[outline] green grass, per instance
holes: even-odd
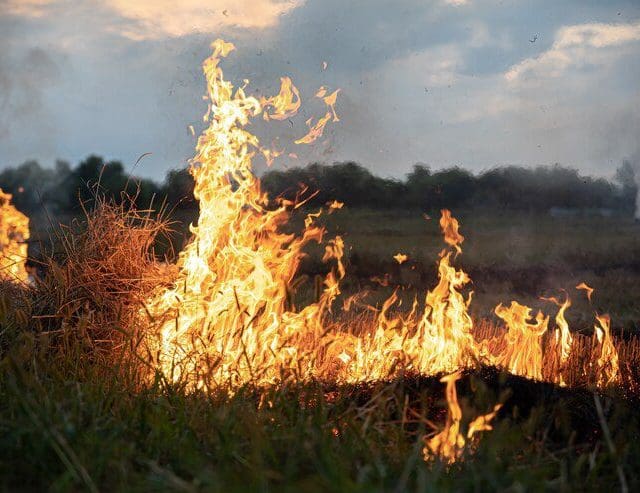
[[[279,492],[466,491],[601,491],[605,488],[619,489],[618,466],[632,489],[640,486],[638,472],[640,448],[637,437],[638,418],[633,405],[622,400],[605,400],[608,424],[616,452],[610,452],[594,412],[590,394],[557,391],[546,386],[489,374],[465,379],[460,390],[464,409],[487,410],[498,398],[508,402],[493,431],[484,433],[476,450],[451,467],[436,460],[425,462],[422,458],[423,435],[428,429],[424,417],[441,425],[443,413],[442,386],[435,379],[395,381],[368,386],[337,389],[315,383],[258,391],[246,387],[232,396],[191,394],[158,383],[135,391],[113,373],[86,374],[80,379],[36,363],[32,354],[29,362],[9,356],[4,359],[0,381],[0,484],[3,490],[60,491],[275,491]]]

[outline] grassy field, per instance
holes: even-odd
[[[123,360],[86,356],[94,349],[81,337],[69,337],[78,327],[62,328],[64,339],[53,348],[57,335],[24,329],[30,324],[17,316],[11,289],[2,289],[0,301],[0,488],[6,491],[280,491],[284,492],[523,491],[633,491],[640,488],[640,423],[637,390],[613,390],[597,394],[585,389],[563,389],[486,369],[467,373],[458,385],[464,416],[488,412],[496,401],[505,403],[493,427],[463,459],[450,466],[436,459],[422,460],[423,438],[441,428],[445,418],[444,385],[435,378],[404,377],[367,385],[338,387],[328,382],[293,383],[270,389],[241,388],[231,397],[226,393],[190,393],[158,376],[154,382],[142,385],[134,365]],[[476,296],[472,311],[477,318],[490,317],[493,305],[513,299],[550,308],[537,298],[566,289],[576,301],[568,317],[577,330],[590,330],[594,309],[611,313],[614,327],[634,330],[640,320],[639,288],[640,266],[640,227],[629,218],[555,218],[503,213],[499,215],[458,213],[465,239],[460,263],[471,275]],[[343,234],[347,247],[346,294],[361,288],[369,289],[374,304],[396,286],[409,298],[434,284],[436,258],[443,244],[436,219],[426,220],[417,213],[341,210],[325,219],[329,234]],[[309,278],[325,269],[314,250],[301,268]],[[583,280],[597,289],[594,308],[573,287]],[[410,259],[400,267],[391,256],[401,251]],[[388,287],[370,279],[389,273]]]
[[[495,305],[515,299],[530,306],[549,309],[550,305],[539,300],[541,296],[562,296],[565,289],[575,304],[567,314],[576,329],[587,329],[592,325],[594,308],[600,312],[610,313],[616,327],[633,331],[640,321],[640,224],[631,218],[615,217],[565,217],[559,218],[515,212],[453,211],[460,221],[460,229],[465,238],[462,255],[456,261],[472,277],[474,296],[472,311],[477,318],[491,317]],[[326,217],[325,222],[329,234],[343,235],[347,250],[347,288],[370,288],[374,300],[382,298],[392,289],[399,286],[409,297],[435,285],[438,254],[444,245],[438,223],[439,215],[427,219],[420,212],[351,210],[345,209]],[[584,295],[573,288],[582,281],[595,288],[594,307],[590,307]],[[302,268],[311,274],[322,270],[317,250]],[[401,266],[392,257],[399,252],[409,255],[408,261]],[[390,286],[385,289],[374,279],[383,277],[386,272]]]

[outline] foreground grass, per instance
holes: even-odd
[[[72,361],[62,367],[49,366],[23,344],[4,357],[0,379],[0,484],[3,490],[64,491],[299,491],[515,491],[620,489],[620,472],[631,489],[640,487],[638,468],[640,462],[639,421],[632,402],[604,398],[605,425],[611,436],[611,444],[605,439],[589,392],[561,391],[552,387],[490,373],[465,378],[459,388],[464,414],[487,410],[498,399],[507,401],[493,431],[484,434],[476,450],[450,468],[436,460],[422,461],[423,435],[430,432],[429,422],[443,425],[442,385],[435,379],[403,379],[361,387],[339,388],[313,383],[261,390],[245,388],[234,394],[189,394],[159,381],[135,392],[127,378],[113,371],[84,369],[82,377],[73,378]]]

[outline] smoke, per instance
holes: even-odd
[[[11,55],[5,49],[0,54],[0,141],[7,139],[10,135],[12,126],[29,121],[40,116],[44,108],[44,90],[59,78],[60,70],[49,54],[40,48],[31,48],[22,53]]]

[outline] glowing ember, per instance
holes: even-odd
[[[4,193],[0,188],[0,278],[19,281],[25,281],[29,278],[25,266],[28,246],[26,242],[29,237],[29,219],[23,214],[18,211],[11,203],[12,194]]]
[[[408,260],[408,256],[406,254],[398,253],[392,257],[395,259],[398,264],[402,264]]]

